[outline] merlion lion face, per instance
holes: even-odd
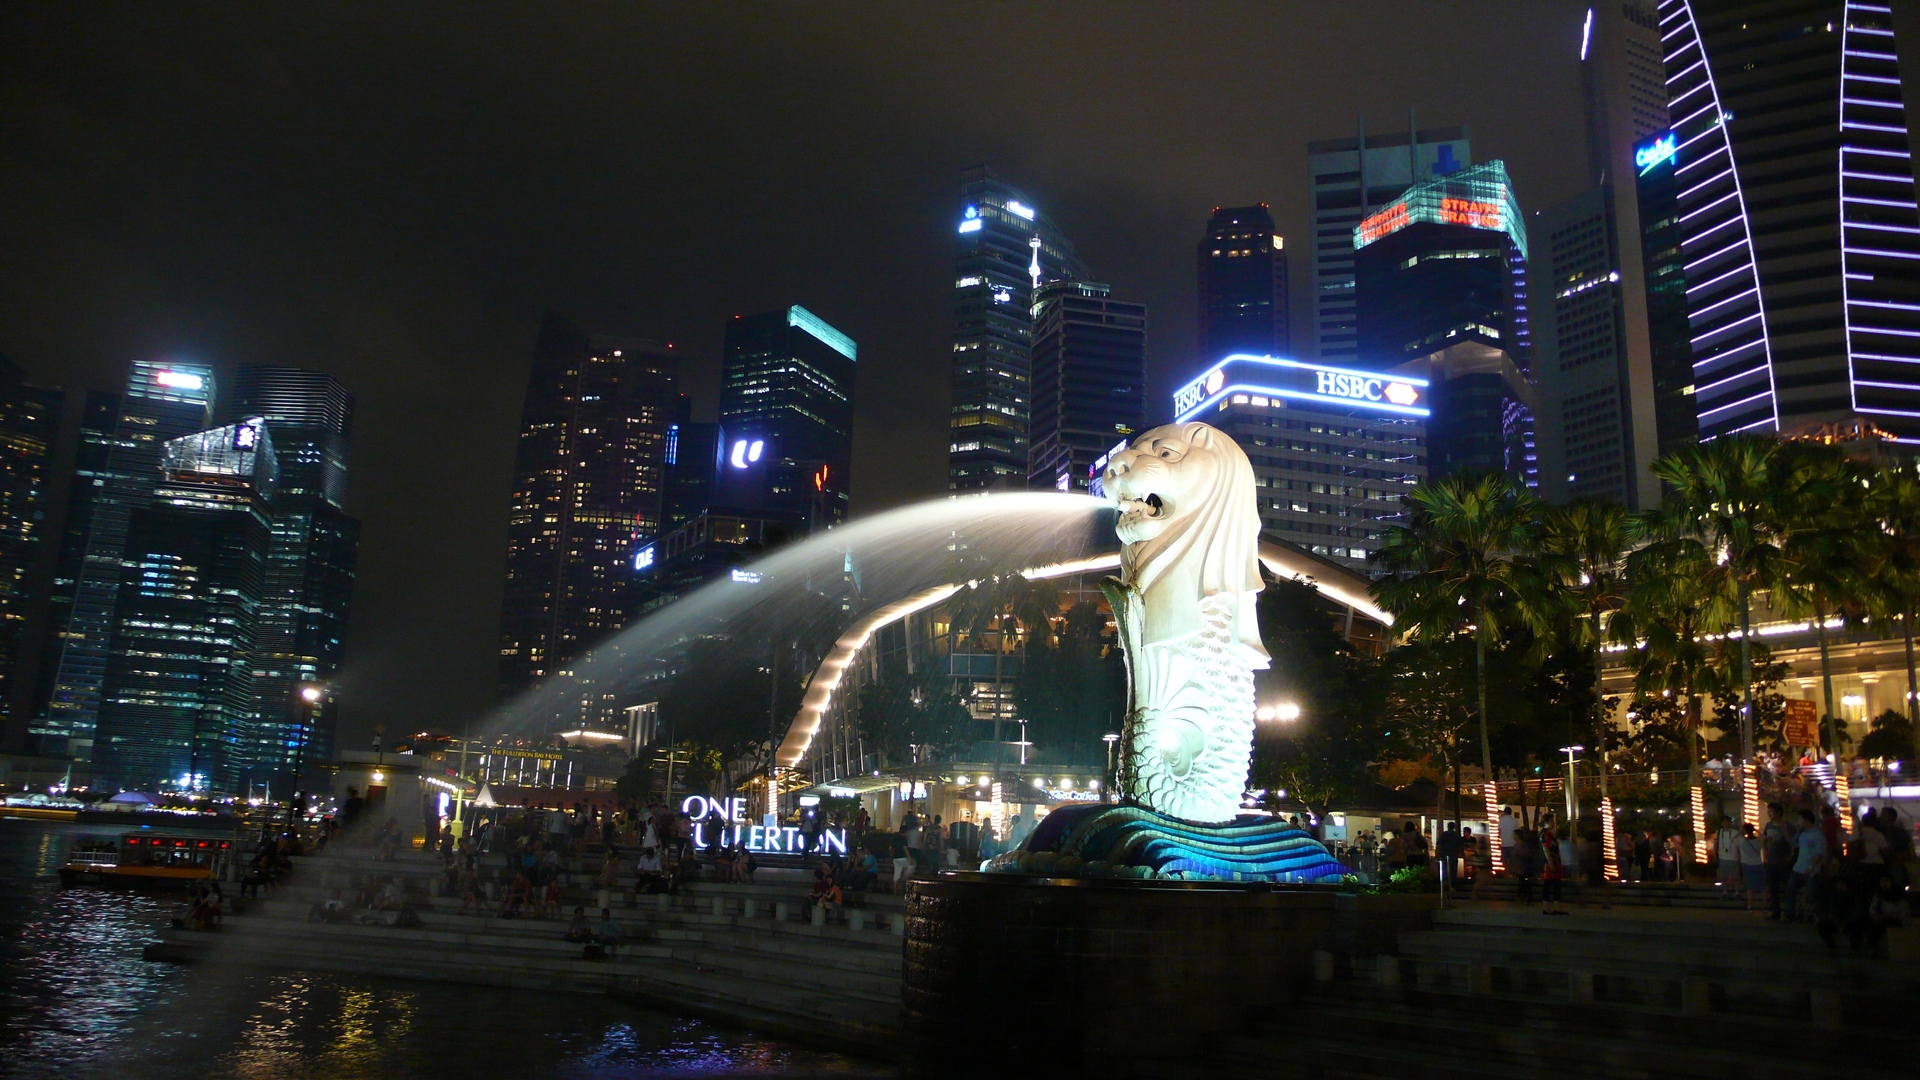
[[[1131,446],[1111,457],[1102,475],[1103,487],[1120,511],[1115,532],[1124,543],[1132,544],[1152,540],[1199,509],[1199,500],[1217,488],[1223,464],[1211,439],[1212,429],[1199,424],[1161,426],[1141,434]]]

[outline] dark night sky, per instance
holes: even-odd
[[[1306,325],[1306,141],[1351,133],[1361,111],[1372,127],[1468,124],[1477,160],[1505,158],[1529,211],[1575,194],[1584,180],[1577,53],[1582,5],[1571,1],[1300,3],[1257,4],[833,5],[6,4],[0,31],[0,347],[47,385],[117,387],[133,357],[287,364],[334,371],[360,399],[349,503],[366,528],[342,700],[348,739],[371,728],[451,727],[491,706],[507,491],[520,400],[538,314],[549,306],[596,330],[666,338],[689,358],[696,410],[711,415],[724,316],[801,302],[852,335],[862,348],[853,496],[862,514],[942,492],[956,171],[988,160],[1051,212],[1117,294],[1150,303],[1151,402],[1192,366],[1193,248],[1212,205],[1267,200],[1294,248],[1295,326]]]

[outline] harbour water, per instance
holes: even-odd
[[[625,1077],[881,1077],[891,1070],[598,996],[561,995],[289,971],[282,973],[180,967],[143,961],[140,948],[171,915],[172,901],[164,894],[60,886],[57,871],[75,837],[99,832],[67,823],[0,818],[0,1077],[90,1076],[265,1080],[272,1078],[543,1078],[597,1080]]]

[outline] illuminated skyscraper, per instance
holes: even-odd
[[[592,335],[551,313],[543,319],[524,402],[511,501],[499,679],[500,696],[509,698],[544,676],[569,671],[568,663],[628,621],[634,601],[634,556],[661,528],[668,434],[682,414],[677,361],[668,344]],[[618,706],[604,688],[582,687],[582,716],[553,717],[562,730],[618,715]]]
[[[1364,122],[1356,136],[1308,143],[1308,164],[1313,201],[1312,274],[1314,325],[1311,336],[1317,356],[1330,362],[1380,363],[1380,358],[1360,354],[1355,297],[1353,230],[1363,218],[1400,197],[1410,185],[1463,168],[1472,161],[1467,129],[1458,127],[1414,130],[1411,118],[1407,129],[1366,133]]]
[[[1061,281],[1041,285],[1034,306],[1031,441],[1028,487],[1039,490],[1087,491],[1092,463],[1118,442],[1128,440],[1145,425],[1145,354],[1148,315],[1144,304],[1111,299],[1109,287],[1100,283]]]
[[[149,503],[131,510],[119,573],[116,612],[98,713],[93,772],[96,787],[177,788],[228,794],[244,791],[259,741],[254,655],[273,537],[270,505],[278,475],[271,439],[263,422],[254,420],[166,441],[158,480]]]
[[[1361,221],[1353,231],[1359,352],[1372,360],[1372,370],[1395,370],[1431,383],[1427,432],[1428,471],[1435,478],[1459,471],[1503,470],[1531,484],[1538,480],[1533,418],[1537,403],[1529,378],[1530,342],[1526,279],[1527,242],[1519,207],[1503,164],[1497,160],[1425,181]]]
[[[28,635],[35,624],[31,617],[46,597],[46,580],[41,563],[46,537],[50,474],[65,396],[58,391],[29,386],[16,364],[0,355],[0,746],[12,742],[11,720],[20,688],[16,684],[23,653],[35,653]]]
[[[1198,312],[1197,335],[1201,362],[1211,363],[1229,354],[1284,355],[1289,354],[1288,259],[1267,204],[1245,207],[1216,208],[1198,248]]]
[[[332,731],[328,712],[311,708],[298,696],[303,685],[328,683],[340,668],[357,564],[360,523],[344,511],[344,493],[355,400],[336,379],[325,373],[284,367],[242,365],[223,411],[232,423],[259,417],[272,437],[279,474],[270,517],[272,532],[255,638],[253,682],[257,723],[251,730],[250,762],[256,782],[275,785],[291,777],[300,762],[325,762],[332,756]]]
[[[949,491],[955,493],[1024,487],[1028,476],[1033,292],[1040,283],[1062,279],[1089,280],[1092,276],[1071,244],[1027,195],[998,179],[989,168],[978,167],[962,174],[960,214],[958,218],[950,424]]]
[[[50,667],[49,697],[28,728],[38,751],[89,761],[119,594],[121,561],[131,514],[150,501],[160,480],[162,451],[169,440],[207,428],[214,394],[213,369],[198,365],[135,361],[126,392],[119,397],[110,435],[83,435],[81,473],[76,475],[65,540],[80,547],[78,560],[62,553],[63,569],[72,571],[71,601],[57,606],[53,646],[45,660]],[[84,532],[73,529],[75,514],[84,515]]]
[[[1691,388],[1702,439],[1743,431],[1848,435],[1878,432],[1903,441],[1920,441],[1920,223],[1890,7],[1886,2],[1663,0],[1658,7],[1672,123],[1671,139],[1655,139],[1645,170],[1672,170],[1693,366]]]
[[[726,450],[729,466],[764,465],[765,485],[754,508],[793,514],[821,529],[843,521],[847,514],[857,350],[854,340],[797,304],[784,310],[733,318],[727,323],[718,418],[731,443]]]
[[[1429,388],[1424,378],[1267,356],[1233,355],[1215,362],[1173,395],[1175,422],[1203,421],[1227,432],[1246,451],[1252,464],[1263,531],[1356,570],[1365,570],[1369,553],[1378,549],[1386,525],[1404,522],[1404,496],[1427,475],[1424,444]]]
[[[1536,305],[1534,373],[1541,395],[1542,493],[1553,500],[1576,497],[1604,498],[1635,510],[1658,501],[1658,486],[1650,467],[1659,450],[1656,374],[1649,330],[1648,279],[1634,159],[1636,144],[1667,129],[1666,91],[1659,30],[1652,0],[1627,0],[1586,10],[1580,49],[1588,131],[1590,190],[1544,211],[1531,222]]]

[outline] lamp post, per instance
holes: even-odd
[[[301,776],[304,766],[304,756],[319,705],[324,695],[322,689],[318,685],[308,684],[300,688],[298,696],[302,704],[302,719],[299,739],[296,745],[293,764],[292,794],[289,803],[289,830],[299,835],[298,806],[301,799]]]
[[[1115,747],[1120,738],[1119,734],[1110,732],[1102,736],[1106,747],[1107,762],[1105,778],[1105,788],[1102,799],[1103,803],[1111,802],[1116,779],[1114,768],[1114,753]]]
[[[1585,749],[1582,745],[1573,745],[1560,748],[1561,752],[1566,753],[1568,760],[1567,786],[1565,796],[1566,810],[1565,829],[1571,830],[1577,817],[1577,784],[1575,764],[1577,754]]]

